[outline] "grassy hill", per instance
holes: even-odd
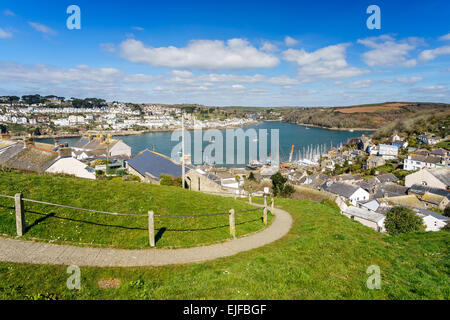
[[[0,194],[11,195],[22,192],[25,198],[76,207],[111,212],[137,214],[146,214],[152,209],[155,214],[168,215],[193,215],[226,212],[233,208],[237,211],[255,209],[255,207],[233,199],[193,192],[174,187],[157,186],[135,182],[111,181],[93,181],[74,178],[10,172],[0,172]],[[148,217],[114,216],[73,210],[25,202],[25,215],[28,229],[23,238],[28,239],[36,238],[57,243],[70,243],[94,246],[109,246],[123,248],[148,248]],[[228,215],[196,218],[155,218],[156,247],[186,247],[225,240],[230,237]],[[262,229],[264,225],[261,220],[262,210],[236,214],[236,231],[238,237]],[[14,200],[10,199],[0,198],[0,233],[15,237],[16,231],[14,209]]]
[[[129,268],[82,268],[82,289],[78,291],[67,290],[66,285],[67,276],[66,267],[26,265],[0,262],[0,299],[31,299],[51,297],[61,299],[351,299],[450,299],[449,252],[449,234],[445,231],[430,233],[419,233],[396,237],[385,236],[339,214],[335,208],[311,201],[277,199],[276,204],[291,213],[294,219],[293,227],[287,236],[264,247],[206,263],[163,267]],[[365,286],[369,275],[365,272],[370,265],[378,265],[381,270],[381,290],[370,290]],[[120,280],[120,287],[113,289],[100,289],[98,282],[110,279]]]
[[[291,123],[315,125],[327,128],[359,128],[378,129],[390,124],[399,119],[411,121],[429,116],[442,117],[450,117],[450,109],[448,104],[407,102],[387,102],[385,103],[333,108],[301,108],[284,115],[284,120]]]

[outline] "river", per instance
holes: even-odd
[[[304,126],[280,122],[262,122],[258,124],[249,126],[243,128],[244,130],[255,129],[258,133],[260,129],[266,129],[270,135],[272,129],[279,129],[279,151],[280,161],[287,161],[289,157],[291,146],[295,145],[293,156],[293,160],[308,158],[313,154],[327,152],[331,147],[335,147],[346,143],[349,138],[362,136],[360,134],[371,135],[370,131],[357,131],[353,132],[349,131],[331,130]],[[180,141],[171,141],[172,132],[153,132],[140,135],[126,136],[118,137],[132,148],[132,153],[135,154],[147,148],[156,151],[165,155],[170,156],[173,148]],[[60,139],[60,143],[68,142],[70,146],[80,139],[76,138],[67,138],[65,139]],[[39,141],[53,144],[55,139],[43,139]],[[247,140],[246,151],[246,162],[248,162],[248,142]],[[203,149],[210,143],[206,140],[203,144]],[[193,136],[193,131],[186,131],[186,134]],[[225,138],[225,130],[219,130],[223,135]],[[226,159],[226,150],[224,150],[224,159]],[[270,139],[269,137],[268,148],[270,149]],[[244,166],[244,164],[237,164],[236,166]],[[194,141],[191,141],[192,146]]]

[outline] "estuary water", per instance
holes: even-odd
[[[280,122],[261,122],[261,123],[241,128],[246,132],[249,129],[255,129],[259,136],[261,128],[267,130],[268,142],[268,155],[275,160],[276,155],[271,156],[270,151],[271,144],[270,142],[271,130],[278,129],[279,135],[279,161],[288,161],[292,145],[294,145],[293,160],[309,159],[347,142],[349,138],[362,136],[362,134],[371,135],[370,131],[348,131],[330,130],[304,126]],[[136,154],[145,149],[153,150],[170,157],[175,146],[180,143],[180,140],[174,141],[171,140],[172,132],[154,132],[140,135],[128,136],[122,136],[118,138],[121,139],[132,148],[132,153]],[[248,156],[248,151],[250,139],[246,139],[246,147],[245,163],[234,163],[234,166],[241,167],[245,165],[250,160]],[[79,138],[59,139],[60,143],[68,142],[71,147]],[[185,134],[191,136],[191,150],[193,154],[194,146],[193,131],[185,131]],[[215,142],[207,140],[203,142],[202,151],[210,144]],[[54,139],[42,139],[41,142],[54,143]],[[226,135],[225,130],[219,130],[226,141]],[[226,159],[226,147],[223,148],[224,160]],[[191,153],[188,146],[186,148],[186,154]],[[234,153],[236,159],[237,148],[235,148]],[[208,161],[207,157],[204,157],[203,161]],[[199,163],[194,158],[195,165]],[[262,161],[271,159],[258,159]]]

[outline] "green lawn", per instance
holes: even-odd
[[[174,187],[157,186],[136,182],[108,181],[92,181],[74,178],[9,172],[0,172],[0,194],[13,195],[21,191],[25,198],[59,204],[110,212],[138,214],[145,214],[152,209],[155,214],[168,215],[193,215],[226,212],[233,208],[238,212],[256,208],[243,202],[228,198],[189,191]],[[58,243],[70,243],[94,246],[108,246],[122,248],[149,248],[147,216],[139,217],[131,216],[114,216],[73,210],[25,202],[27,230],[24,239],[41,239]],[[173,218],[159,217],[155,218],[156,247],[187,247],[230,239],[228,215],[194,218]],[[264,228],[262,210],[236,214],[236,232],[238,237]],[[13,199],[0,198],[0,233],[15,237],[16,231]]]
[[[432,233],[420,233],[396,237],[385,236],[341,215],[331,206],[303,200],[291,200],[277,199],[276,204],[291,213],[294,219],[293,227],[287,236],[264,247],[206,263],[161,267],[125,268],[81,268],[82,280],[80,291],[71,291],[66,288],[66,267],[28,265],[0,263],[0,299],[26,299],[51,296],[60,299],[294,299],[450,299],[449,258],[449,234],[444,231]],[[369,275],[365,272],[370,265],[378,265],[381,269],[381,290],[370,290],[365,286]],[[99,289],[98,280],[119,279],[122,285],[115,289]]]

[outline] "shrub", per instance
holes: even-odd
[[[423,224],[422,219],[415,214],[412,210],[404,207],[393,207],[386,215],[385,223],[385,227],[387,231],[390,235],[397,235],[403,233],[415,232],[419,231],[423,229]]]
[[[160,181],[160,185],[171,186],[173,186],[173,181],[172,177],[171,177],[167,175],[161,175],[160,178],[161,178]]]

